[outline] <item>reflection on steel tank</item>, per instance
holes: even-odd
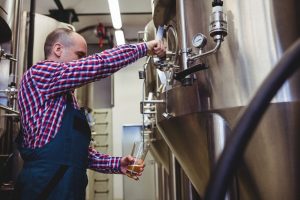
[[[157,64],[160,72],[150,71],[151,81],[146,82],[147,90],[156,90],[157,99],[165,102],[156,105],[156,112],[157,128],[193,185],[199,195],[203,197],[212,170],[237,120],[265,78],[273,68],[284,52],[300,35],[300,26],[297,15],[300,11],[300,4],[295,1],[268,0],[264,1],[256,0],[252,1],[224,0],[222,6],[212,7],[212,1],[184,0],[165,0],[156,2],[154,9],[153,20],[156,28],[160,25],[165,25],[168,46],[167,58],[163,64]],[[235,180],[227,196],[231,199],[298,199],[299,173],[299,129],[300,107],[299,100],[300,92],[299,71],[288,80],[274,98],[249,144],[238,169],[235,174]],[[183,74],[188,68],[199,67],[190,73]],[[199,56],[211,50],[215,50],[207,56]],[[214,27],[220,28],[214,33]]]

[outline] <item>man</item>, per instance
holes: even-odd
[[[18,95],[18,105],[21,116],[22,134],[19,148],[24,162],[24,166],[17,183],[17,189],[20,199],[85,199],[85,189],[87,184],[86,167],[104,173],[114,173],[125,174],[127,167],[133,160],[132,156],[114,157],[100,153],[89,147],[91,137],[89,127],[84,114],[80,111],[74,95],[74,89],[86,84],[106,77],[151,52],[161,57],[165,54],[165,49],[161,41],[152,41],[131,45],[124,45],[86,57],[87,51],[87,45],[85,39],[79,34],[68,29],[61,28],[50,33],[46,39],[44,50],[46,60],[39,62],[28,70],[24,75],[21,82]],[[142,175],[138,172],[137,176]]]

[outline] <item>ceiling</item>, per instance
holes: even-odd
[[[50,15],[49,10],[52,9],[58,9],[58,4],[55,2],[60,2],[64,9],[74,9],[78,17],[79,21],[77,22],[73,22],[72,24],[77,31],[87,27],[96,26],[100,23],[108,27],[112,27],[112,24],[109,12],[108,4],[107,0],[36,0],[36,13],[47,15]],[[152,11],[151,4],[152,0],[119,0],[122,21],[124,34],[127,41],[137,40],[138,31],[143,31],[146,25],[152,18]],[[89,33],[84,33],[88,43],[97,43],[98,39],[95,35],[93,30],[90,30]],[[24,4],[23,9],[29,12],[30,8],[30,0],[23,0]]]

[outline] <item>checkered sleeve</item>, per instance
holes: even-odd
[[[100,53],[97,53],[81,59],[65,63],[61,62],[45,61],[38,63],[32,67],[32,74],[36,85],[41,93],[46,99],[51,98],[89,83],[109,76],[124,67],[132,63],[146,55],[147,51],[147,47],[146,43],[141,43],[137,44],[131,44],[121,45],[112,49],[106,50]]]
[[[98,172],[109,174],[122,174],[121,169],[121,164],[120,166],[121,158],[123,157],[113,157],[106,154],[102,154],[98,152],[94,149],[90,147],[89,149],[88,164],[88,168],[94,170]]]

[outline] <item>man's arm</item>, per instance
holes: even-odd
[[[102,154],[98,152],[94,149],[93,148],[89,148],[88,164],[88,168],[94,170],[98,172],[112,174],[121,174],[123,173],[121,170],[121,161],[122,157],[113,157],[106,154]]]
[[[122,45],[115,48],[103,51],[103,52],[94,54],[85,58],[65,63],[52,62],[52,61],[41,62],[31,68],[32,77],[33,77],[40,92],[47,98],[51,98],[55,96],[66,92],[67,91],[72,90],[86,84],[109,76],[120,69],[134,62],[147,54],[147,50],[155,53],[158,55],[162,55],[164,51],[161,42],[157,41],[149,41],[151,42],[126,45]]]
[[[98,172],[112,174],[126,174],[128,166],[129,165],[133,163],[134,163],[134,158],[130,155],[122,157],[113,157],[106,154],[102,154],[96,151],[95,149],[89,148],[89,155],[88,160],[89,158],[88,164],[88,168],[94,170]],[[131,178],[136,179],[134,180],[139,180],[138,176],[141,176],[145,166],[144,162],[136,174],[132,175],[127,175]]]

